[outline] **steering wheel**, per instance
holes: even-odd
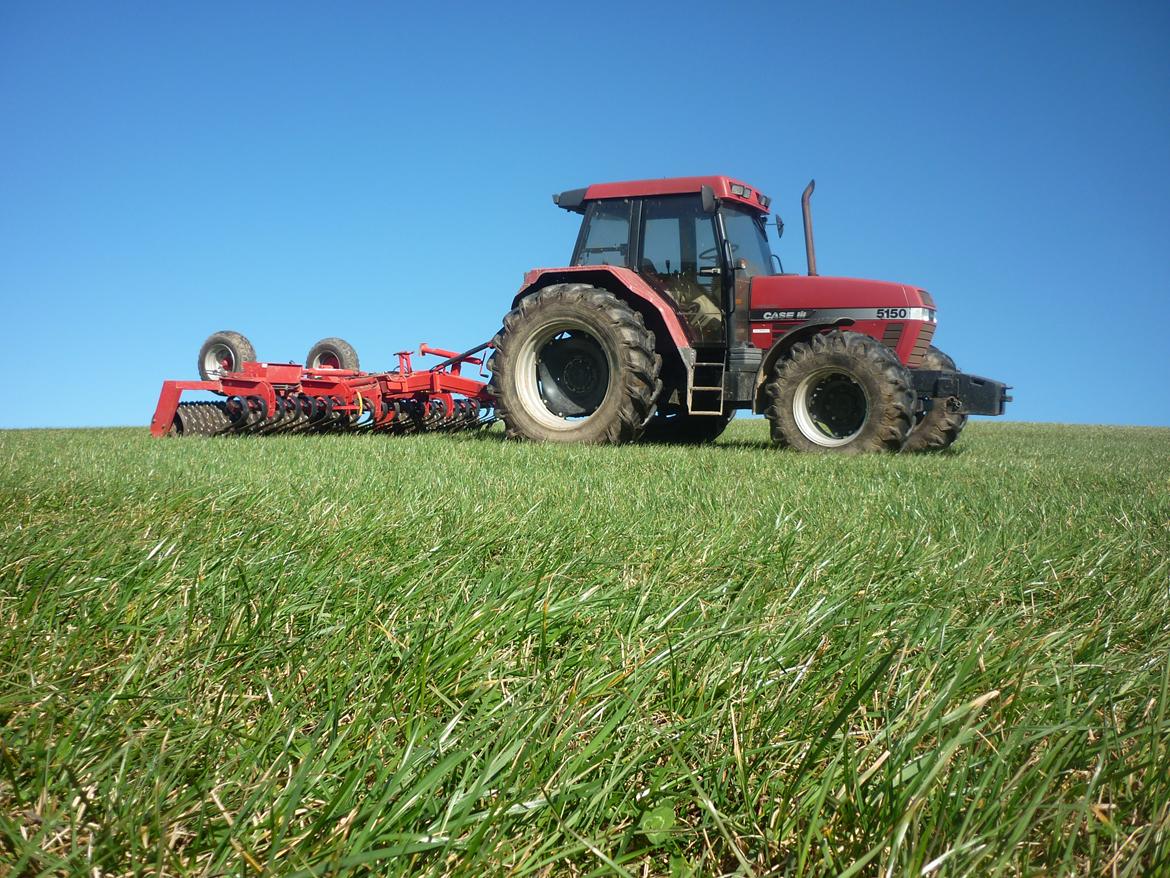
[[[714,259],[718,256],[719,249],[716,245],[703,251],[698,254],[698,259]],[[732,243],[731,248],[733,254],[739,250],[739,245]]]

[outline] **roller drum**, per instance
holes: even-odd
[[[178,405],[170,434],[182,436],[201,436],[208,437],[230,432],[232,425],[224,402],[185,402]]]

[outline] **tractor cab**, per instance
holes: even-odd
[[[560,207],[584,214],[571,263],[575,267],[598,265],[627,268],[637,273],[649,286],[672,302],[686,325],[696,348],[723,348],[748,341],[747,320],[748,287],[753,276],[773,274],[773,261],[764,226],[769,200],[745,185],[720,177],[607,184],[566,192],[553,198]],[[741,320],[734,317],[742,309]]]

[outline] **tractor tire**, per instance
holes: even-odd
[[[931,409],[917,414],[916,421],[902,451],[914,452],[923,451],[940,451],[950,447],[957,439],[967,422],[967,415],[948,411],[942,400],[938,400]],[[939,349],[931,346],[925,355],[919,368],[927,370],[959,371],[953,359]]]
[[[524,298],[505,316],[502,327],[493,340],[495,351],[489,363],[492,375],[489,387],[494,396],[497,416],[504,421],[507,437],[540,441],[612,444],[636,441],[653,412],[662,386],[660,378],[661,358],[655,351],[655,335],[645,327],[642,316],[608,291],[583,284],[552,285]]]
[[[306,357],[305,364],[306,368],[315,370],[325,368],[359,371],[360,365],[357,353],[353,346],[343,339],[335,337],[329,337],[319,341],[311,347]]]
[[[726,414],[715,416],[702,416],[683,413],[668,415],[658,413],[647,422],[640,441],[667,444],[698,444],[712,442],[722,434],[735,416],[735,410]]]
[[[777,363],[767,387],[769,402],[766,412],[774,443],[797,450],[851,454],[878,451],[900,451],[912,427],[915,398],[908,370],[887,347],[871,337],[856,332],[835,330],[794,345],[786,358]]]
[[[251,342],[242,334],[232,331],[222,331],[211,334],[203,344],[199,353],[198,367],[201,379],[205,381],[214,381],[227,374],[241,371],[244,362],[256,362],[256,352]]]

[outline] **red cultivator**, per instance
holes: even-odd
[[[421,344],[419,354],[447,358],[430,369],[414,371],[410,352],[398,352],[399,366],[395,371],[372,373],[342,367],[345,359],[330,351],[313,356],[319,345],[310,352],[309,365],[255,362],[250,342],[234,333],[216,333],[204,347],[200,365],[201,381],[165,381],[151,425],[152,436],[183,435],[261,434],[342,431],[374,431],[400,433],[475,429],[492,422],[492,401],[484,381],[460,374],[464,363],[482,368],[483,358],[474,356],[491,347],[488,343],[461,354]],[[224,398],[217,401],[179,402],[183,391],[210,391]],[[341,343],[352,356],[352,348]]]

